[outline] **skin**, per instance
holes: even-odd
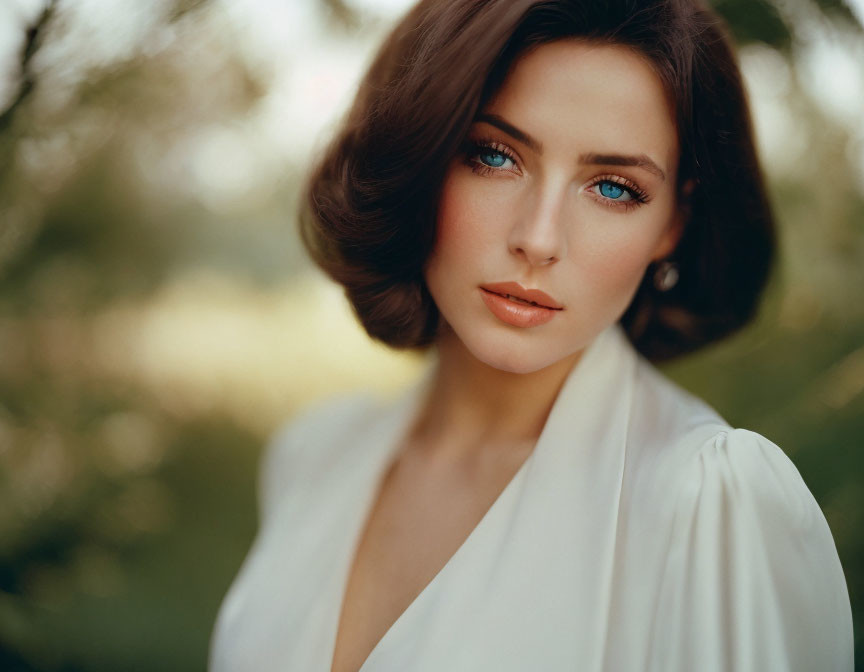
[[[505,443],[536,439],[563,380],[591,341],[625,312],[649,264],[670,254],[681,236],[683,217],[675,189],[679,150],[676,128],[664,88],[646,58],[626,47],[567,40],[541,46],[520,57],[499,92],[481,112],[507,121],[543,146],[532,148],[487,120],[472,125],[468,141],[493,141],[493,148],[471,148],[454,159],[445,178],[440,204],[436,244],[425,271],[426,282],[443,318],[438,340],[439,366],[424,416],[425,433],[433,432],[441,451],[469,452],[479,437],[493,437]],[[545,291],[565,307],[550,322],[528,329],[502,323],[485,307],[479,285],[510,280]],[[664,175],[643,166],[596,165],[586,154],[648,156]],[[617,194],[618,185],[636,187],[646,201],[607,198],[603,193]]]
[[[385,476],[358,546],[344,597],[332,672],[356,671],[382,636],[458,549],[532,451],[564,378],[596,335],[619,318],[631,300],[650,261],[669,255],[679,238],[682,218],[676,198],[677,136],[662,85],[645,59],[628,49],[569,40],[542,46],[520,57],[496,97],[482,111],[521,129],[542,145],[542,153],[485,120],[472,126],[470,140],[494,140],[495,149],[470,149],[454,159],[446,175],[440,204],[435,247],[425,270],[426,281],[443,317],[437,343],[439,359],[428,397]],[[507,280],[543,290],[565,307],[548,323],[527,329],[500,322],[484,305],[478,285]],[[600,192],[599,177],[637,186],[647,202],[610,203]],[[578,159],[588,154],[648,156],[665,176],[639,166],[598,165]],[[510,156],[505,160],[497,153],[503,145]],[[474,170],[484,159],[493,166]]]

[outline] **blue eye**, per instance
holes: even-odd
[[[503,166],[508,159],[509,158],[502,153],[497,151],[487,151],[477,154],[483,163],[491,167],[499,168]]]
[[[463,156],[466,164],[470,166],[474,172],[487,176],[500,173],[509,173],[520,174],[515,156],[508,147],[492,139],[481,139],[467,142],[467,146]]]
[[[624,212],[648,202],[651,197],[636,184],[623,176],[597,176],[587,189],[599,203],[606,206],[616,208],[622,208]]]
[[[617,201],[628,201],[633,199],[632,195],[622,186],[610,181],[602,181],[595,185],[596,193],[605,198]]]

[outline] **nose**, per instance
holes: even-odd
[[[538,193],[534,199],[526,199],[524,208],[515,213],[515,220],[509,234],[508,247],[510,252],[526,261],[533,266],[547,266],[555,263],[566,255],[565,205],[566,188],[555,193],[548,189],[546,193]]]

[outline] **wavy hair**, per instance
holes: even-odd
[[[663,293],[653,287],[651,266],[620,321],[635,348],[651,361],[665,360],[694,350],[736,331],[752,318],[771,269],[775,247],[774,224],[757,158],[745,90],[727,31],[716,13],[694,0],[422,0],[397,24],[376,55],[340,128],[308,175],[299,212],[301,237],[314,262],[342,286],[368,335],[396,348],[422,348],[434,342],[440,316],[423,280],[423,267],[434,243],[437,207],[446,168],[459,149],[476,115],[498,90],[517,57],[527,49],[569,37],[630,47],[646,56],[662,82],[675,111],[680,150],[677,188],[689,214],[681,240],[669,258],[680,266],[680,282]],[[686,197],[681,187],[690,179],[695,186]]]

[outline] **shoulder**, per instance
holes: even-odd
[[[790,506],[801,513],[802,502],[815,507],[815,501],[794,464],[780,447],[761,434],[745,429],[732,427],[714,408],[667,377],[641,357],[635,372],[635,391],[630,420],[628,449],[632,454],[635,470],[644,472],[645,479],[662,481],[663,493],[681,498],[706,494],[722,486],[732,489],[745,499],[751,497],[769,509],[778,505],[784,513],[791,513]]]
[[[660,569],[653,637],[655,654],[649,669],[665,670],[716,669],[851,670],[852,642],[851,610],[845,578],[830,528],[819,505],[793,462],[777,444],[755,431],[733,427],[708,404],[679,386],[642,358],[634,369],[634,393],[629,421],[625,484],[627,538],[644,553],[657,553]],[[705,660],[716,661],[716,667],[705,667]]]
[[[634,392],[628,436],[628,449],[632,462],[633,476],[647,487],[660,481],[660,490],[652,492],[653,497],[662,492],[667,502],[671,497],[680,502],[711,496],[733,497],[736,507],[749,502],[764,514],[775,513],[795,518],[810,514],[818,506],[796,467],[782,449],[763,435],[746,429],[734,428],[711,406],[670,379],[640,356],[634,375]]]
[[[263,517],[275,507],[282,494],[290,488],[295,476],[302,473],[305,478],[314,477],[315,470],[329,461],[338,457],[334,453],[344,448],[349,438],[358,436],[376,418],[380,404],[370,393],[347,394],[310,405],[282,424],[272,435],[263,450],[259,465],[258,491],[260,512]]]
[[[691,448],[686,458],[678,461],[679,471],[669,495],[673,498],[670,543],[660,606],[662,618],[685,629],[694,640],[718,649],[713,653],[726,661],[725,669],[769,669],[780,660],[782,670],[851,669],[852,641],[851,612],[844,574],[828,524],[819,506],[794,464],[779,446],[757,432],[729,427],[720,429]]]
[[[725,517],[746,514],[752,523],[765,526],[771,540],[772,530],[794,533],[821,526],[825,521],[820,508],[795,465],[781,448],[763,435],[746,429],[729,427],[720,429],[699,444],[691,446],[692,452],[682,460],[678,494],[679,511],[684,512],[688,507],[713,506]]]
[[[768,553],[791,545],[808,543],[836,557],[834,543],[821,509],[793,462],[777,444],[755,431],[733,427],[705,402],[677,385],[645,361],[637,369],[637,388],[630,428],[633,457],[632,475],[640,506],[651,509],[674,529],[677,541],[690,546],[695,543],[716,543],[722,535],[724,544],[759,548]]]

